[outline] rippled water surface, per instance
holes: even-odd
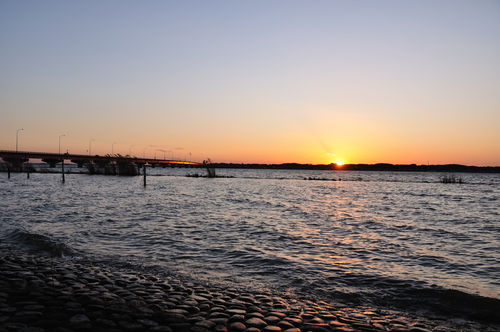
[[[187,169],[151,169],[147,188],[142,188],[142,177],[69,175],[64,186],[58,174],[32,174],[29,180],[22,174],[14,174],[9,181],[5,173],[0,174],[1,239],[25,247],[61,252],[68,256],[89,255],[104,260],[121,260],[190,275],[194,278],[254,287],[268,287],[328,298],[356,298],[369,301],[405,296],[426,289],[454,290],[500,300],[500,176],[496,174],[462,174],[465,184],[441,184],[437,173],[404,173],[264,170],[219,170],[218,174],[234,177],[213,179],[186,177]]]

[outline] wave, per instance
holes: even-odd
[[[463,292],[458,290],[435,287],[429,288],[409,288],[404,292],[409,295],[408,298],[413,304],[422,305],[447,315],[460,316],[464,316],[495,323],[500,323],[500,317],[498,314],[500,311],[500,300],[493,298]],[[406,299],[403,297],[397,300],[404,302]]]
[[[6,240],[14,244],[30,251],[35,251],[39,253],[43,253],[55,257],[75,256],[75,251],[66,244],[50,237],[46,235],[30,232],[24,229],[14,229],[5,236]]]
[[[300,288],[301,293],[311,293],[320,298],[326,295],[335,300],[359,305],[369,303],[378,307],[393,308],[410,312],[426,312],[446,317],[467,318],[496,324],[500,324],[500,299],[473,294],[455,289],[451,289],[414,280],[405,280],[377,275],[341,274],[320,280],[313,280],[309,283],[301,283]]]

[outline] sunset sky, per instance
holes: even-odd
[[[62,150],[72,153],[88,153],[90,139],[93,154],[115,153],[187,159],[200,160],[208,157],[217,162],[299,163],[328,163],[342,160],[351,163],[390,163],[500,165],[500,1],[154,1],[3,1],[0,6],[0,149],[15,149],[16,129],[25,128],[19,134],[19,150],[57,151],[60,134]]]

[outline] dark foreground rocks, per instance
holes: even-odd
[[[63,332],[80,331],[184,331],[188,332],[225,331],[267,332],[278,331],[298,332],[303,331],[411,331],[417,332],[469,330],[474,331],[495,330],[496,326],[485,326],[465,320],[450,321],[413,316],[394,311],[378,310],[367,307],[351,307],[337,303],[315,302],[266,294],[246,293],[238,290],[183,283],[174,277],[160,277],[150,274],[100,266],[83,261],[28,255],[0,245],[0,331],[42,332],[47,331]]]

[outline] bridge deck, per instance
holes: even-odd
[[[98,155],[91,155],[72,154],[66,153],[62,154],[42,152],[18,151],[0,150],[0,158],[7,159],[5,158],[16,159],[42,159],[63,160],[80,161],[97,162],[101,161],[118,162],[127,162],[141,164],[168,164],[191,165],[203,165],[197,162],[175,160],[142,158],[127,156],[121,156],[117,155],[113,156],[109,155],[102,156]]]

